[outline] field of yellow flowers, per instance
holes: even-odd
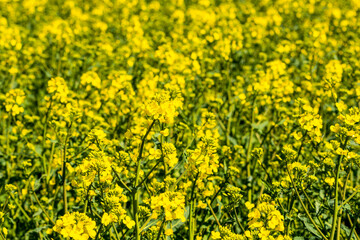
[[[217,240],[317,240],[360,240],[360,63],[360,0],[30,0],[0,0],[0,240],[92,240]]]

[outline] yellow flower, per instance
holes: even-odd
[[[303,136],[304,135],[300,132],[297,132],[293,133],[293,135],[296,140],[300,140]]]
[[[221,235],[220,232],[214,231],[212,231],[211,234],[212,239],[215,239],[213,240],[217,239],[221,239]]]
[[[66,103],[68,100],[68,96],[69,92],[68,87],[64,79],[60,77],[56,77],[49,80],[48,85],[47,91],[52,95],[52,99],[53,99],[62,103]]]
[[[181,193],[168,191],[164,193],[160,193],[160,195],[151,197],[151,208],[158,212],[162,210],[164,210],[165,214],[165,219],[168,221],[179,219],[184,222],[185,222],[184,212],[185,210],[185,199],[183,195]]]
[[[6,94],[6,98],[4,103],[6,111],[10,113],[13,116],[19,115],[20,113],[24,112],[24,108],[21,106],[24,102],[25,98],[25,92],[21,89],[12,89]]]
[[[168,143],[166,142],[162,144],[162,148],[164,155],[164,160],[167,165],[171,168],[175,166],[176,165],[178,161],[177,154],[175,146],[171,143]]]
[[[160,131],[161,134],[166,137],[169,136],[169,129],[167,128],[164,130]]]
[[[343,111],[347,110],[347,108],[346,104],[342,101],[341,101],[337,103],[336,102],[336,106],[339,112],[343,112]]]
[[[101,223],[105,225],[106,226],[113,222],[113,220],[111,216],[110,214],[109,216],[109,214],[105,212],[102,217]]]
[[[52,228],[48,228],[46,231],[46,235],[47,233],[49,235],[53,233],[53,229]]]
[[[165,232],[166,237],[167,236],[169,236],[173,235],[173,230],[171,229],[167,229]]]
[[[161,91],[163,92],[156,93],[154,97],[149,101],[144,104],[143,109],[145,113],[145,114],[155,120],[157,119],[158,120],[162,123],[166,123],[171,124],[174,122],[174,118],[178,115],[177,109],[181,107],[182,105],[182,101],[178,96],[172,97],[174,96],[170,96],[171,91]]]
[[[329,186],[333,186],[334,182],[335,184],[335,179],[331,177],[327,177],[326,176],[325,181]]]
[[[156,149],[152,148],[149,151],[149,160],[158,159],[160,159],[162,154],[162,153],[160,149]]]
[[[126,216],[123,221],[123,222],[129,229],[133,228],[134,224],[135,226],[135,221],[131,220],[132,219],[128,216]]]
[[[207,204],[201,201],[199,201],[197,207],[204,209],[207,207]]]
[[[91,89],[90,85],[91,86],[94,86],[95,88],[100,89],[101,87],[101,80],[97,74],[96,72],[92,71],[84,73],[81,77],[81,85],[86,86],[86,91],[90,91]]]
[[[251,210],[255,205],[249,202],[247,202],[246,201],[245,206],[248,210]]]
[[[270,231],[263,227],[260,229],[260,233],[258,235],[261,240],[267,240],[268,235],[269,237]]]
[[[54,231],[60,233],[64,238],[70,237],[74,239],[75,240],[87,240],[90,236],[90,238],[94,238],[96,234],[96,225],[95,221],[94,221],[83,213],[73,212],[75,213],[68,213],[61,217],[61,218],[57,220],[55,225],[53,228]]]

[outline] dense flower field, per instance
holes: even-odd
[[[139,240],[211,239],[244,240],[360,239],[360,154],[360,0],[69,0],[0,0],[0,240],[10,239]]]

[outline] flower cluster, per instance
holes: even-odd
[[[171,192],[169,191],[160,194],[156,196],[151,197],[151,208],[156,211],[155,214],[157,215],[161,213],[161,211],[164,211],[166,221],[170,221],[175,219],[179,219],[184,222],[185,222],[185,218],[184,214],[185,210],[185,199],[183,195],[179,193],[175,192]],[[156,218],[156,216],[153,217]]]
[[[217,172],[219,162],[218,161],[217,148],[218,146],[217,141],[215,138],[208,136],[204,136],[198,144],[196,150],[189,150],[190,155],[189,156],[187,168],[190,173],[194,175],[199,174],[199,178],[202,179]]]
[[[59,77],[54,77],[56,78],[53,78],[48,81],[48,85],[47,90],[49,94],[51,94],[52,97],[51,98],[62,103],[66,103],[69,92],[69,90],[66,82],[63,78]]]
[[[127,198],[123,193],[123,189],[118,186],[114,187],[116,188],[111,189],[110,188],[106,194],[105,192],[104,202],[103,204],[109,213],[105,212],[102,217],[101,222],[106,226],[110,224],[111,223],[116,222],[125,224],[128,228],[132,228],[135,224],[135,223],[130,217],[126,215],[126,211],[123,207],[123,204],[127,202]]]
[[[144,108],[145,114],[154,120],[159,120],[160,122],[170,124],[174,122],[174,118],[178,115],[177,109],[182,106],[182,104],[181,99],[176,96],[178,95],[172,96],[170,91],[162,91],[158,93],[157,93],[153,96],[151,100],[146,103]]]
[[[24,102],[25,98],[25,92],[21,89],[12,89],[6,94],[5,98],[6,96],[4,103],[6,111],[10,113],[13,116],[19,115],[20,113],[24,112],[24,108],[21,106]]]
[[[250,211],[248,215],[249,221],[248,225],[250,230],[249,230],[244,234],[251,239],[259,239],[263,240],[268,239],[283,239],[284,235],[283,237],[280,233],[284,231],[284,217],[277,208],[274,202],[264,201],[260,203],[255,208],[254,205],[248,202],[245,204],[248,210]]]
[[[95,227],[96,229],[96,223],[84,213],[74,212],[72,213],[68,213],[66,214],[56,221],[56,225],[53,228],[54,231],[60,233],[63,237],[68,238],[70,237],[71,239],[78,240],[86,240],[90,238],[94,239],[96,234]]]

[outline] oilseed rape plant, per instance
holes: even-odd
[[[217,240],[306,240],[355,240],[360,240],[360,2],[355,0],[74,0],[0,0],[0,240],[141,240]]]

